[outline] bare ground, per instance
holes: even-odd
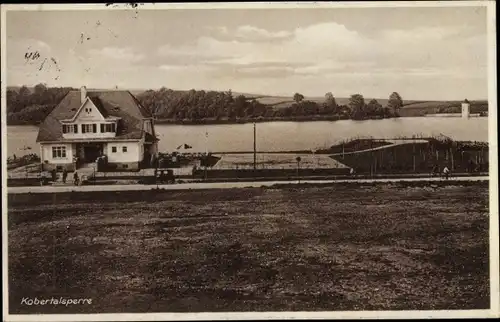
[[[60,313],[244,311],[391,310],[483,309],[489,307],[488,238],[489,207],[487,182],[462,186],[407,186],[400,184],[348,185],[193,191],[74,193],[43,195],[9,195],[9,313]],[[43,298],[65,296],[75,298],[92,298],[92,305],[53,306],[21,306],[21,299],[25,296]]]

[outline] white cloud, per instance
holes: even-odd
[[[207,29],[216,31],[219,36],[236,38],[245,41],[275,40],[274,39],[278,40],[292,36],[292,32],[284,30],[271,31],[254,26],[248,25],[242,25],[244,26],[239,26],[235,29],[231,30],[224,26],[214,27],[210,27]]]
[[[296,29],[292,32],[281,31],[275,32],[270,32],[251,26],[243,26],[234,31],[234,35],[245,33],[257,34],[267,37],[281,37],[272,42],[263,42],[244,40],[221,40],[210,37],[201,37],[193,44],[175,47],[168,45],[160,47],[159,54],[170,57],[184,55],[197,57],[200,63],[205,63],[209,61],[214,61],[222,63],[232,63],[236,65],[245,64],[271,63],[308,64],[316,64],[326,61],[336,61],[363,60],[374,53],[366,50],[372,47],[372,41],[353,31],[348,30],[345,26],[334,23],[325,23]]]
[[[276,39],[289,37],[291,34],[291,32],[285,31],[278,31],[274,32],[248,25],[244,25],[237,28],[235,32],[235,36],[243,38],[248,38],[253,39],[257,38],[270,39]]]
[[[296,28],[293,32],[271,32],[252,26],[242,26],[233,31],[221,28],[225,33],[232,34],[235,38],[228,40],[222,40],[210,37],[200,37],[195,43],[176,47],[166,45],[160,48],[160,54],[172,57],[186,55],[198,60],[199,64],[211,63],[232,64],[236,67],[243,65],[269,63],[297,65],[312,65],[307,67],[302,66],[295,69],[298,74],[339,70],[364,71],[368,68],[438,68],[458,67],[469,72],[474,68],[484,66],[485,59],[475,54],[477,47],[486,46],[486,37],[457,37],[463,28],[459,25],[455,27],[421,27],[405,30],[384,30],[369,37],[347,28],[343,25],[332,22]],[[235,40],[240,33],[255,34],[271,37],[278,35],[288,37],[269,42]]]
[[[171,72],[205,72],[211,70],[215,69],[214,68],[204,65],[163,65],[159,66],[160,71],[161,70]]]
[[[57,47],[57,43],[46,43],[36,39],[8,39],[7,56],[9,73],[9,83],[13,74],[17,74],[15,82],[20,83],[25,79],[71,81],[89,83],[97,81],[114,83],[118,77],[129,74],[127,82],[139,82],[141,86],[167,85],[173,88],[238,88],[245,91],[276,93],[280,91],[309,91],[313,92],[332,91],[339,95],[342,89],[347,96],[352,91],[358,91],[369,96],[378,91],[383,93],[404,88],[418,98],[418,91],[438,92],[446,85],[450,93],[473,89],[482,94],[487,74],[486,38],[482,31],[471,29],[457,21],[457,26],[431,26],[423,24],[416,28],[377,30],[364,33],[334,22],[305,25],[292,30],[269,30],[250,25],[243,25],[237,28],[221,27],[212,28],[206,35],[198,38],[183,37],[179,45],[175,40],[158,48],[147,61],[143,47],[130,42],[111,42],[107,45],[88,42],[87,46]],[[43,70],[38,71],[42,61],[30,65],[25,62],[24,55],[27,49],[35,49],[48,58]],[[50,65],[50,59],[54,53],[62,72]],[[87,50],[92,45],[95,49]]]
[[[88,52],[91,57],[108,59],[124,61],[135,62],[142,61],[145,57],[145,55],[140,53],[135,52],[132,48],[128,47],[106,47],[99,49],[90,49]]]

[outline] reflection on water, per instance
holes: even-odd
[[[257,151],[276,151],[307,150],[324,148],[343,140],[358,137],[394,138],[401,136],[410,137],[414,135],[433,136],[441,134],[448,136],[456,140],[488,141],[488,117],[479,117],[464,119],[457,117],[415,117],[409,118],[357,121],[347,120],[331,122],[326,121],[304,122],[279,122],[257,123]],[[182,144],[187,144],[193,147],[188,151],[203,152],[207,150],[214,152],[240,152],[253,150],[253,124],[214,125],[157,125],[156,130],[159,137],[159,151],[173,151]],[[39,153],[39,145],[35,142],[38,130],[36,126],[9,126],[7,130],[8,137],[7,144],[8,155],[16,154],[21,155],[32,153]],[[24,149],[31,146],[31,150]]]

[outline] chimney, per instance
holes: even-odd
[[[85,86],[82,86],[81,89],[81,103],[83,104],[87,96],[87,90]]]

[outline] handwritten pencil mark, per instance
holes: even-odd
[[[40,53],[37,51],[33,52],[26,52],[24,56],[24,57],[26,61],[33,60],[38,60],[36,59],[40,58]]]
[[[47,58],[45,58],[41,64],[38,70],[41,71],[43,69],[44,65],[47,60]]]
[[[61,69],[60,69],[56,60],[54,57],[51,57],[51,60],[54,64],[58,72],[61,72]]]

